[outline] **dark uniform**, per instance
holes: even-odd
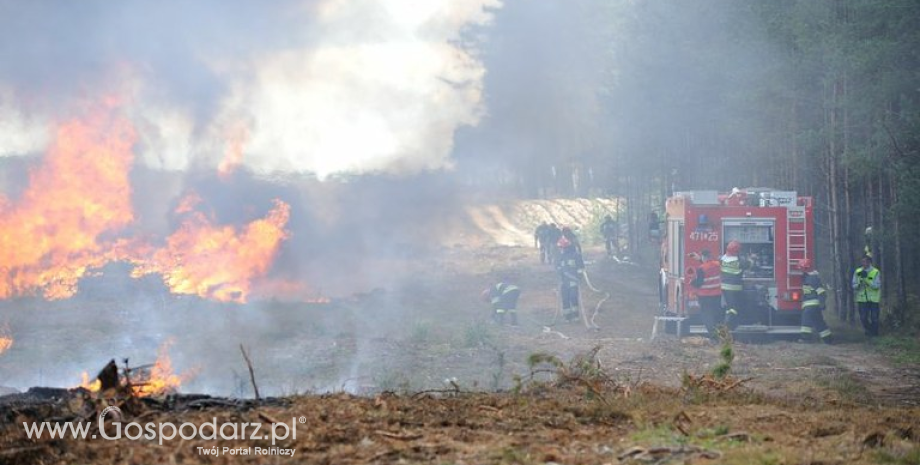
[[[738,255],[740,251],[740,243],[733,241],[727,245],[725,256],[724,254],[720,260],[721,282],[722,295],[726,305],[725,316],[725,322],[729,329],[733,330],[738,326],[739,318],[739,313],[743,311],[744,303],[743,280],[744,270],[749,267]]]
[[[600,226],[600,234],[604,237],[607,256],[609,257],[619,253],[618,234],[618,226],[616,221],[608,214]]]
[[[561,229],[561,236],[567,239],[570,243],[576,250],[580,254],[582,254],[582,248],[579,240],[577,236],[571,228],[566,226]]]
[[[504,323],[505,314],[509,314],[511,319],[511,325],[518,326],[517,313],[517,305],[520,294],[519,287],[508,282],[508,280],[503,280],[490,288],[489,295],[494,314],[493,317],[497,323],[502,324]]]
[[[584,262],[581,255],[574,245],[567,239],[563,237],[559,241],[558,245],[561,252],[557,265],[557,269],[560,277],[560,295],[563,315],[567,321],[572,321],[578,318],[579,312],[579,287],[582,273],[584,272]]]
[[[810,269],[810,263],[807,263],[802,266],[806,271],[803,277],[803,296],[802,307],[803,311],[802,318],[801,333],[804,338],[810,339],[817,333],[821,341],[827,343],[831,343],[832,332],[828,327],[823,317],[822,313],[826,305],[826,290],[818,272]]]

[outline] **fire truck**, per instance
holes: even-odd
[[[765,188],[734,189],[730,192],[702,191],[676,192],[666,200],[666,221],[661,247],[660,302],[659,315],[670,322],[677,321],[680,333],[705,334],[706,330],[702,323],[695,288],[690,285],[693,273],[688,270],[701,264],[690,256],[707,248],[714,259],[722,255],[729,241],[737,240],[741,245],[740,257],[751,265],[744,273],[744,301],[734,333],[798,334],[800,328],[803,273],[798,265],[803,259],[814,258],[813,198],[796,195],[796,191],[783,191]]]

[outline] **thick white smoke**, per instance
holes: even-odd
[[[117,97],[134,120],[141,141],[138,156],[151,167],[174,170],[221,165],[235,150],[242,154],[236,161],[258,173],[307,172],[323,176],[343,172],[409,172],[449,166],[454,132],[459,126],[476,124],[482,113],[482,64],[458,45],[464,28],[490,20],[486,7],[497,6],[498,0],[339,0],[271,2],[86,1],[75,6],[64,0],[25,2],[0,1],[0,28],[6,31],[0,53],[7,71],[0,72],[0,156],[41,153],[46,146],[50,127],[88,99]]]

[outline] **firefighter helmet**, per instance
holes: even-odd
[[[726,254],[734,256],[737,256],[741,248],[741,243],[736,240],[732,240],[727,244],[726,249]]]
[[[567,237],[563,236],[558,240],[557,245],[560,248],[566,248],[570,246],[571,242]]]
[[[813,268],[813,263],[811,259],[804,259],[799,262],[799,266],[801,270],[806,271],[811,271]]]

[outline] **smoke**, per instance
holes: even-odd
[[[0,58],[5,64],[0,73],[0,156],[40,153],[48,143],[50,125],[79,111],[87,101],[116,97],[139,130],[138,158],[151,168],[173,170],[226,165],[230,144],[239,146],[232,162],[257,173],[313,173],[323,178],[335,173],[387,172],[406,173],[449,167],[454,131],[465,125],[476,125],[481,116],[483,65],[457,44],[465,28],[490,21],[485,9],[498,1],[323,0],[262,2],[206,0],[191,2],[142,0],[65,2],[46,0],[25,3],[0,0]]]

